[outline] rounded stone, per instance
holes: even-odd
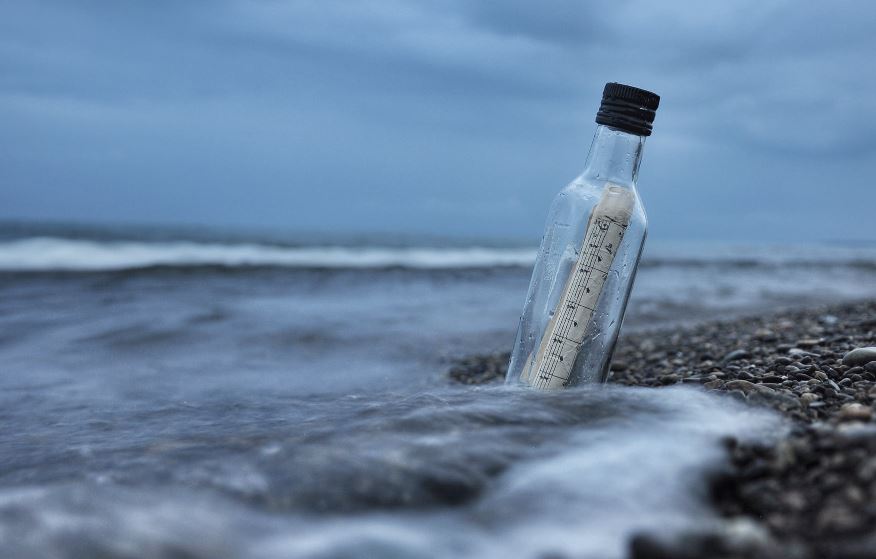
[[[858,366],[864,366],[872,361],[876,361],[876,347],[865,347],[857,348],[847,353],[843,358],[842,363],[847,366],[851,367]]]
[[[754,384],[745,380],[733,380],[725,383],[724,388],[728,390],[739,390],[744,393],[748,393],[752,392],[757,391],[757,385]]]
[[[750,357],[750,353],[744,349],[738,349],[728,353],[723,357],[723,361],[726,362],[742,359],[746,359]]]

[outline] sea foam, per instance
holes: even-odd
[[[83,271],[120,270],[162,266],[224,266],[228,267],[267,266],[305,268],[380,268],[399,267],[428,269],[469,268],[507,266],[531,266],[535,257],[535,250],[522,248],[458,247],[390,247],[309,246],[297,247],[251,243],[226,244],[185,241],[151,242],[129,241],[99,241],[45,237],[39,237],[0,242],[0,271]]]

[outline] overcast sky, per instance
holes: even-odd
[[[876,240],[876,30],[876,2],[765,0],[713,3],[699,2],[528,0],[186,0],[0,0],[0,218],[263,227],[305,231],[426,233],[440,235],[538,238],[551,197],[581,171],[595,126],[593,119],[605,81],[618,81],[653,90],[663,97],[638,181],[654,239]]]

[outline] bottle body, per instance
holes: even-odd
[[[506,382],[524,384],[535,388],[549,390],[584,383],[605,381],[646,237],[647,219],[635,185],[644,141],[643,137],[600,126],[595,137],[585,172],[561,191],[553,201],[522,313]]]

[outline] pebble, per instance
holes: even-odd
[[[618,360],[612,360],[610,367],[611,371],[621,372],[627,370],[628,366],[626,362]]]
[[[871,407],[863,405],[859,403],[848,403],[842,405],[840,409],[839,416],[840,420],[847,421],[867,421],[872,417],[873,411]]]
[[[791,347],[791,348],[787,350],[788,354],[798,357],[805,356],[819,357],[819,354],[803,350],[795,347]]]
[[[751,354],[747,350],[743,349],[738,349],[728,353],[723,357],[723,361],[725,362],[749,358]]]
[[[873,361],[876,361],[876,347],[860,347],[862,348],[857,348],[845,354],[842,360],[843,365],[851,366],[862,366],[868,364]]]
[[[759,339],[765,341],[774,341],[777,339],[777,335],[771,330],[764,328],[762,328],[755,331],[754,336]]]
[[[745,380],[738,379],[729,381],[724,384],[724,388],[727,390],[740,390],[744,393],[749,393],[757,391],[757,385]]]
[[[681,380],[681,376],[677,374],[672,373],[663,375],[659,378],[660,383],[664,385],[668,385],[677,383]]]
[[[848,376],[858,374],[860,374],[864,372],[864,368],[859,366],[854,366],[849,369],[845,372],[843,376]]]

